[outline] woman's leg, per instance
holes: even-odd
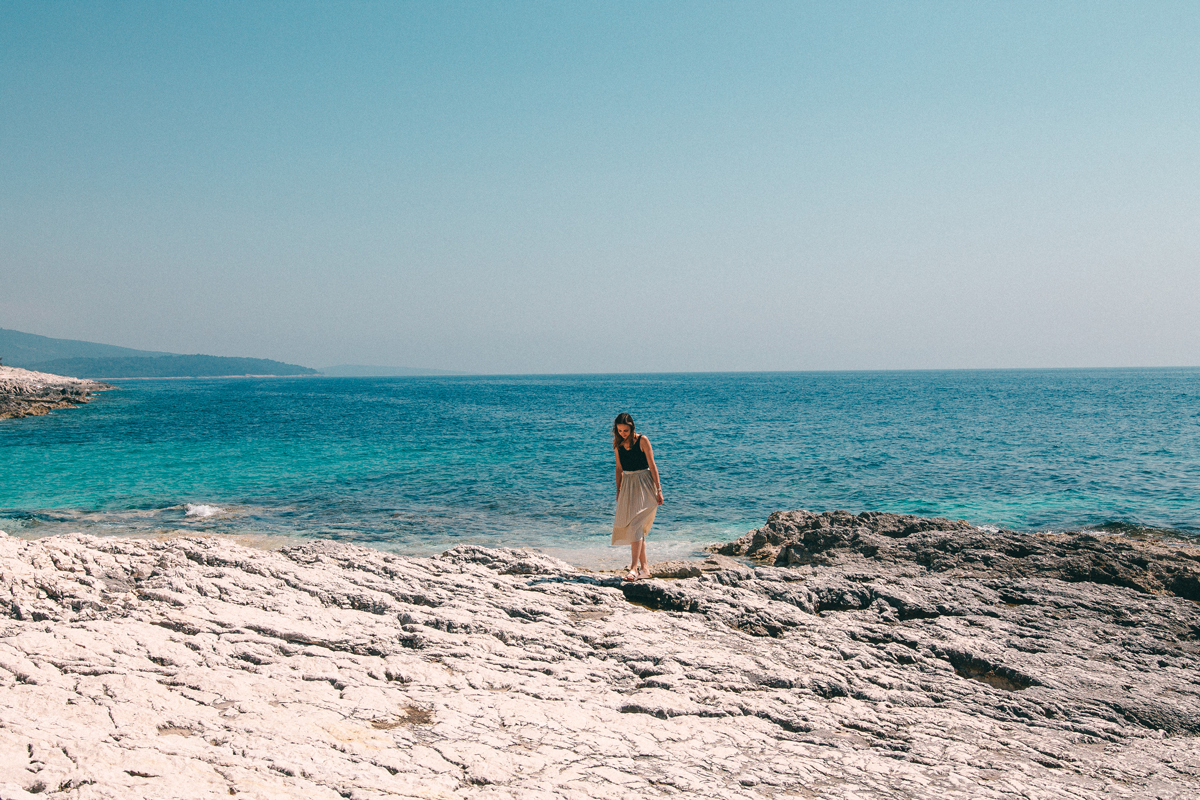
[[[646,553],[646,541],[644,537],[643,539],[633,545],[635,550],[634,555],[634,562],[640,574],[642,572],[648,573],[648,563]]]

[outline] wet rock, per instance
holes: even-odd
[[[735,568],[739,565],[736,560],[724,555],[714,554],[702,560],[675,560],[650,564],[649,569],[652,577],[659,578],[673,579],[695,577],[731,568]]]

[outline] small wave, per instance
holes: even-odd
[[[190,517],[210,517],[225,513],[225,509],[216,506],[203,504],[185,504],[185,516]]]

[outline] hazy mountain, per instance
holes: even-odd
[[[266,359],[174,354],[158,351],[148,351],[77,340],[58,339],[0,328],[0,360],[6,365],[66,376],[94,378],[189,377],[210,377],[248,375],[274,375],[278,376],[315,375],[317,371],[307,367]]]
[[[442,370],[368,365],[337,365],[319,369],[322,374],[332,377],[385,377],[408,376],[458,375],[463,373]]]
[[[75,340],[59,339],[0,328],[0,359],[5,365],[26,368],[35,363],[70,358],[102,358],[149,357],[173,355],[165,352],[139,350],[111,345]]]
[[[152,357],[101,358],[70,358],[34,363],[26,368],[41,372],[85,378],[109,379],[126,378],[183,377],[214,377],[252,375],[289,376],[319,374],[314,369],[267,359],[210,356],[206,355],[168,355]]]

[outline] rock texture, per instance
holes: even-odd
[[[66,377],[12,367],[0,366],[0,419],[48,414],[51,410],[76,406],[90,401],[92,392],[112,389],[110,385],[91,380]]]
[[[802,543],[815,515],[773,516],[767,527],[801,534],[769,545],[791,566],[757,566],[714,557],[690,577],[625,582],[527,552],[460,547],[435,558],[408,558],[327,541],[262,552],[217,539],[142,540],[77,536],[0,541],[0,798],[194,798],[215,796],[333,798],[930,798],[1189,798],[1200,795],[1200,607],[1167,589],[1163,579],[1195,569],[1194,551],[1094,540],[1131,565],[1141,559],[1180,567],[1141,588],[1054,575],[1049,555],[1003,554],[1015,564],[1045,558],[1045,569],[1010,574],[1004,561],[952,542],[998,535],[936,522],[893,539],[900,517],[849,517],[838,536]],[[865,555],[873,536],[898,545]]]
[[[713,547],[712,551],[728,556],[743,556],[759,562],[786,567],[813,565],[891,569],[912,563],[932,572],[953,575],[991,574],[1010,579],[1043,578],[1130,588],[1148,594],[1170,594],[1200,602],[1200,551],[1190,547],[1173,547],[1159,541],[1083,533],[1030,535],[1011,531],[978,529],[962,521],[874,512],[853,515],[843,510],[816,514],[803,510],[772,513],[766,525],[728,544]]]

